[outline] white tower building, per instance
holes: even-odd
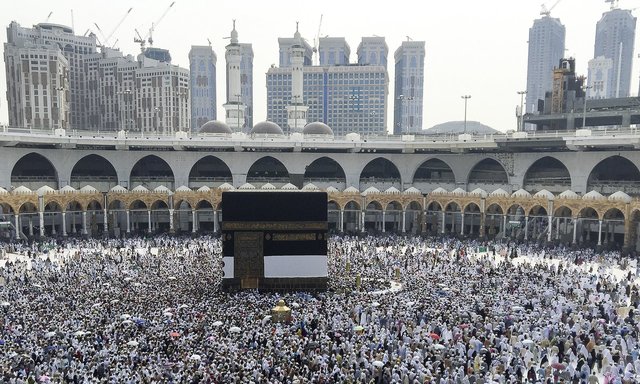
[[[299,32],[297,22],[294,37],[298,42],[291,46],[290,53],[292,81],[291,98],[289,105],[287,105],[287,120],[290,132],[301,132],[307,122],[307,112],[309,108],[303,104],[303,74],[305,47],[303,45],[303,41]]]
[[[226,51],[225,55],[227,64],[227,102],[223,106],[225,109],[225,123],[235,132],[241,132],[245,118],[246,105],[242,102],[241,85],[241,73],[240,69],[242,56],[241,46],[238,42],[238,34],[235,28],[235,19],[233,22],[233,29],[231,32],[231,37],[230,44],[225,47]]]

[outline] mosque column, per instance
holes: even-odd
[[[527,214],[525,217],[524,240],[528,240],[528,235],[529,217]]]
[[[501,231],[499,231],[503,233],[503,239],[506,235],[506,228],[507,214],[503,214],[503,217]]]
[[[54,212],[52,212],[52,227],[51,234],[55,236],[57,234],[56,227],[56,213]]]
[[[600,218],[599,222],[598,237],[598,241],[597,245],[600,246],[602,245],[601,241],[602,233],[602,226],[603,222]]]
[[[360,213],[361,229],[362,232],[365,232],[365,212],[363,209]]]
[[[382,233],[385,233],[386,231],[386,212],[384,209],[382,212],[382,222],[381,229]]]
[[[130,220],[130,210],[128,209],[126,209],[126,232],[128,235],[131,231]]]
[[[576,244],[577,242],[577,231],[578,219],[579,218],[576,217],[572,218],[573,224],[573,235],[572,244]]]
[[[169,229],[170,233],[174,233],[175,232],[174,223],[174,209],[169,209]]]
[[[553,217],[552,215],[548,215],[548,228],[547,241],[550,242],[552,241],[552,229]]]
[[[481,212],[480,215],[480,221],[479,236],[480,238],[484,238],[485,236],[485,228],[486,214],[483,212]]]
[[[76,213],[77,212],[73,211],[71,217],[71,233],[74,234],[77,232],[75,221]]]
[[[402,233],[406,233],[406,209],[403,209],[402,214]]]
[[[108,235],[108,213],[106,207],[103,211],[103,233],[106,235]]]
[[[39,216],[39,232],[41,237],[43,237],[45,235],[44,220],[44,214],[43,210],[38,212]]]
[[[217,233],[218,231],[218,212],[215,208],[213,211],[213,213],[214,229],[214,233]]]
[[[62,231],[63,237],[67,237],[66,220],[66,211],[62,211]]]
[[[427,231],[427,213],[426,209],[422,211],[422,219],[421,217],[422,224],[421,222],[422,229],[422,233],[426,233]]]
[[[16,239],[20,239],[20,234],[19,219],[19,215],[17,214],[15,214],[15,229]]]
[[[460,234],[463,235],[465,234],[464,228],[465,224],[465,216],[464,212],[461,212],[461,229]]]
[[[342,207],[340,210],[340,232],[344,233],[345,229],[344,216],[344,210]]]
[[[192,233],[196,233],[197,229],[197,214],[195,209],[192,209]]]
[[[151,211],[150,209],[149,209],[147,210],[148,222],[148,232],[151,233],[152,231]]]
[[[560,219],[558,216],[556,219],[556,234],[555,239],[558,240],[559,240],[560,226]]]
[[[88,234],[87,229],[87,214],[86,210],[83,210],[82,213],[82,233],[83,235],[87,235]]]
[[[445,234],[446,217],[446,213],[443,209],[442,212],[442,221],[441,234]]]
[[[28,232],[30,237],[34,236],[33,235],[33,223],[32,218],[33,217],[29,216],[28,226],[29,228],[29,232]]]

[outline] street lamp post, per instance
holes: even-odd
[[[524,131],[523,120],[524,113],[523,106],[524,95],[528,93],[527,92],[526,90],[524,91],[518,91],[517,94],[519,94],[521,99],[520,105],[520,109],[519,124],[518,131]]]
[[[582,128],[584,129],[586,125],[586,112],[587,94],[587,90],[593,88],[593,86],[585,86],[583,87],[584,91],[584,98],[583,111]]]
[[[472,95],[465,95],[461,96],[464,101],[464,129],[463,133],[466,134],[467,128],[467,103],[469,98],[470,100],[471,96]]]

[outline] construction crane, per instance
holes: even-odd
[[[315,55],[317,59],[316,60],[316,64],[319,65],[319,53],[318,55],[319,41],[320,35],[322,22],[323,18],[323,14],[321,14],[319,23],[316,37],[314,39],[314,43],[313,52]]]
[[[53,12],[52,10],[51,13],[50,11],[45,21],[46,22],[48,22]]]
[[[542,4],[541,7],[540,15],[546,16],[546,17],[550,16],[551,11],[563,0],[556,0],[556,1],[551,7],[547,8],[545,4]]]
[[[173,6],[176,2],[174,0],[167,8],[164,12],[155,22],[151,24],[151,27],[148,32],[144,37],[141,37],[137,30],[135,30],[137,35],[133,42],[140,43],[141,50],[143,53],[145,49],[145,45],[148,41],[149,45],[153,45],[153,33],[155,29],[162,20]]]
[[[113,29],[106,37],[105,41],[104,42],[105,45],[108,45],[108,43],[111,38],[116,32],[125,20],[132,10],[133,8],[131,7],[120,20]]]

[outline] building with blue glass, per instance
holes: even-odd
[[[393,133],[398,134],[418,132],[422,130],[423,116],[424,65],[425,55],[425,41],[404,41],[395,53],[394,119]]]
[[[191,130],[196,131],[204,124],[208,121],[217,119],[216,106],[217,108],[216,91],[216,67],[217,57],[211,46],[192,46],[189,53],[190,71],[191,107]]]

